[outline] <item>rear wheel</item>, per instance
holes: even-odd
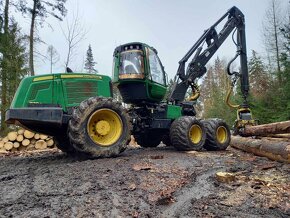
[[[76,150],[94,157],[109,157],[118,155],[120,152],[124,151],[130,139],[131,131],[131,124],[125,110],[120,103],[115,101],[111,98],[93,97],[82,102],[78,108],[74,112],[68,128],[69,132],[69,139]]]
[[[200,121],[193,117],[189,116],[182,116],[173,122],[170,129],[170,140],[173,146],[178,150],[183,150],[187,151],[190,150],[194,150],[196,151],[201,150],[205,142],[206,134],[203,124]]]
[[[206,128],[206,141],[204,147],[207,150],[211,150],[215,151],[220,150],[227,150],[225,149],[229,146],[230,140],[230,131],[228,126],[225,121],[224,121],[220,119],[211,119],[203,121],[203,123]]]

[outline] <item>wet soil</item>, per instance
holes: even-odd
[[[60,152],[54,151],[34,154],[27,156],[0,156],[0,217],[290,217],[290,169],[288,164],[275,162],[230,148],[223,152],[191,152],[187,153],[179,152],[169,147],[149,148],[129,149],[116,158],[86,160],[70,157]],[[234,180],[227,183],[219,182],[216,178],[216,172],[229,172],[234,174]]]

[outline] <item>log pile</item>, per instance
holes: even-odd
[[[11,152],[22,151],[41,150],[55,147],[55,143],[53,139],[53,138],[43,134],[31,132],[32,131],[21,129],[17,130],[19,131],[13,131],[8,133],[6,137],[2,138],[0,138],[0,153]]]
[[[273,160],[290,163],[290,121],[281,122],[261,125],[253,126],[246,126],[243,132],[243,137],[237,136],[232,136],[231,142],[231,146],[242,150],[248,152],[252,153],[259,156],[263,156]]]

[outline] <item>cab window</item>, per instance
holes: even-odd
[[[149,61],[150,73],[152,81],[159,83],[163,85],[165,85],[165,81],[164,74],[161,63],[160,62],[158,57],[153,50],[149,49],[148,50],[148,57]]]
[[[142,51],[138,50],[130,50],[121,53],[120,66],[119,78],[144,78],[144,62],[142,54]]]

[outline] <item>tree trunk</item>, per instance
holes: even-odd
[[[276,11],[275,2],[273,1],[272,0],[273,17],[274,32],[275,46],[275,52],[277,65],[278,81],[280,85],[282,81],[281,69],[280,62],[280,58],[279,56],[280,54],[278,42],[278,26],[276,16]]]
[[[31,13],[32,17],[31,18],[30,35],[29,55],[29,67],[31,76],[33,76],[35,75],[34,68],[34,30],[35,26],[36,12],[36,6],[37,2],[38,1],[34,0],[33,9]]]
[[[67,69],[70,61],[71,51],[71,46],[69,42],[69,47],[67,56],[65,64],[65,72],[67,72]]]
[[[52,52],[50,55],[50,73],[52,74],[53,58],[52,56]]]
[[[273,160],[290,163],[290,142],[273,141],[264,139],[257,139],[242,137],[236,136],[232,136],[231,141],[231,146],[247,152],[252,153],[256,155],[266,157],[272,160]]]
[[[280,122],[267,124],[254,126],[246,126],[243,133],[244,136],[268,136],[273,134],[277,134],[290,133],[290,121],[286,121],[284,122]]]
[[[5,1],[4,16],[4,25],[3,44],[3,49],[4,47],[3,56],[3,60],[4,66],[1,73],[2,73],[2,78],[1,101],[1,121],[0,132],[4,131],[6,128],[5,121],[4,123],[5,117],[5,112],[7,108],[7,73],[5,67],[5,65],[7,61],[7,52],[5,46],[5,44],[6,46],[8,41],[9,25],[9,1],[11,0],[7,0]]]

